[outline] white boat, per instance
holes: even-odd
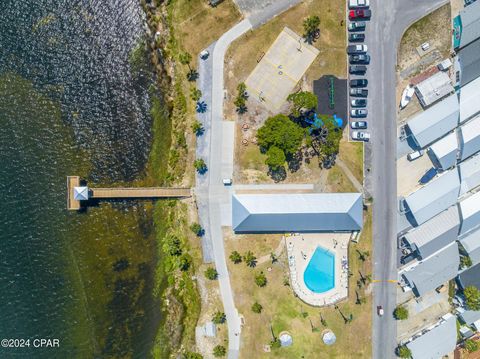
[[[406,107],[410,101],[414,93],[414,89],[413,86],[409,85],[404,89],[404,90],[402,94],[400,105],[401,110],[402,109]]]

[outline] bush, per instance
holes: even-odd
[[[218,273],[215,268],[211,267],[210,267],[205,270],[205,277],[208,279],[212,280],[216,280],[218,277]]]
[[[221,345],[218,345],[214,347],[213,351],[213,355],[216,357],[222,357],[226,355],[226,349],[225,347]]]
[[[191,261],[189,257],[185,256],[183,256],[180,258],[179,265],[179,269],[182,271],[188,271],[191,265]]]
[[[270,344],[271,348],[275,349],[276,348],[280,348],[281,346],[280,340],[277,338],[276,338],[270,342]]]
[[[411,358],[411,353],[410,349],[409,349],[405,346],[399,346],[397,350],[398,356],[401,358]]]
[[[190,227],[191,231],[199,237],[203,236],[204,234],[204,230],[200,224],[198,223],[193,223]]]
[[[467,256],[462,256],[460,259],[460,267],[461,269],[471,267],[473,263],[472,262],[471,258]]]
[[[471,339],[467,339],[464,344],[465,349],[470,353],[474,352],[478,350],[478,345],[477,341],[475,341]]]
[[[398,320],[404,320],[408,319],[409,314],[408,310],[404,307],[402,306],[398,306],[394,311],[394,317]]]
[[[222,324],[226,322],[226,317],[225,313],[221,312],[216,312],[213,317],[212,320],[213,323],[218,324]]]
[[[173,256],[178,256],[182,255],[181,242],[179,238],[174,235],[167,235],[165,239],[163,246],[164,251],[170,255]]]
[[[268,118],[263,126],[258,130],[257,135],[258,145],[267,152],[270,147],[275,146],[283,151],[286,156],[293,154],[299,150],[303,140],[304,134],[304,130],[297,124],[292,121],[286,116],[281,114]]]
[[[263,306],[257,302],[255,302],[252,306],[251,308],[254,313],[261,313],[263,309]]]
[[[230,255],[229,257],[231,261],[235,264],[242,262],[242,257],[238,251],[233,251]]]
[[[252,267],[252,268],[256,266],[257,262],[257,259],[251,251],[249,251],[244,255],[243,259],[245,262],[247,266]]]
[[[193,101],[197,102],[198,101],[199,101],[202,96],[202,91],[197,88],[191,88],[191,92],[190,95]]]
[[[464,289],[464,294],[466,301],[466,303],[470,310],[476,310],[474,311],[480,310],[480,292],[477,287],[473,286],[469,286]]]
[[[204,132],[204,128],[202,124],[198,121],[195,121],[192,125],[192,130],[196,136],[199,136],[203,134]]]
[[[264,273],[262,272],[261,272],[255,276],[255,283],[260,287],[265,287],[267,284],[267,279]]]
[[[186,354],[185,352],[184,358],[187,359],[203,359],[203,356],[201,354],[192,352],[187,352]]]
[[[207,171],[207,167],[205,161],[202,159],[198,159],[194,161],[194,166],[198,173],[203,174]]]

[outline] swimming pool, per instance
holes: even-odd
[[[310,260],[304,272],[304,282],[308,289],[315,293],[323,293],[335,287],[335,256],[333,253],[322,247],[318,246]]]

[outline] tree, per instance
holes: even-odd
[[[204,160],[202,159],[196,159],[194,162],[194,166],[198,173],[200,174],[204,174],[207,170],[207,166]]]
[[[279,169],[284,166],[286,159],[284,152],[279,148],[276,146],[271,146],[266,153],[267,157],[265,161],[265,162],[269,167],[271,169],[275,171]]]
[[[192,100],[196,102],[199,101],[202,95],[202,91],[197,88],[193,87],[191,90],[190,97],[191,95]]]
[[[194,223],[190,225],[190,230],[199,237],[203,236],[205,231],[199,223]]]
[[[281,347],[281,343],[279,339],[277,338],[273,339],[270,343],[270,347],[273,348],[279,348]]]
[[[263,126],[257,131],[257,138],[259,146],[267,152],[270,147],[275,146],[282,150],[286,156],[293,154],[298,151],[302,143],[304,135],[303,129],[297,124],[292,121],[286,116],[281,114],[268,118]]]
[[[408,309],[403,306],[399,305],[400,306],[397,306],[393,313],[395,318],[398,320],[404,320],[408,319],[409,314]]]
[[[465,349],[469,352],[471,353],[477,351],[479,347],[477,341],[475,341],[471,339],[467,339],[464,344]]]
[[[306,91],[294,93],[288,96],[287,100],[292,103],[292,114],[296,117],[301,117],[302,113],[307,112],[313,110],[317,108],[318,99],[316,95],[310,92]]]
[[[192,125],[192,131],[196,134],[194,135],[199,136],[203,134],[204,132],[204,128],[202,124],[197,119]]]
[[[246,91],[246,86],[244,82],[238,84],[237,89],[237,95],[234,101],[234,105],[235,105],[237,109],[236,109],[239,114],[243,114],[247,111],[246,102],[247,98],[248,100],[248,95]]]
[[[411,358],[411,352],[409,348],[403,345],[397,348],[397,353],[400,358]]]
[[[257,259],[251,251],[248,251],[243,257],[243,259],[247,265],[248,266],[253,268],[255,267],[257,263]]]
[[[363,262],[365,262],[367,258],[368,258],[370,254],[368,250],[366,251],[361,251],[357,249],[358,250],[356,250],[359,256],[359,260]]]
[[[261,313],[263,309],[263,306],[257,302],[255,302],[252,306],[251,308],[254,313]]]
[[[226,354],[226,349],[225,347],[221,345],[218,345],[213,348],[213,355],[216,357],[224,357]]]
[[[461,269],[470,267],[473,264],[471,258],[468,256],[462,256],[460,259],[460,267]]]
[[[205,277],[208,279],[212,280],[216,280],[218,277],[218,273],[215,268],[211,267],[210,267],[205,270]]]
[[[191,70],[190,65],[190,61],[191,63],[192,58],[191,54],[187,52],[184,52],[179,54],[179,60],[183,65],[187,65],[189,68],[189,70]]]
[[[309,16],[303,21],[304,32],[303,36],[306,42],[310,44],[313,42],[319,30],[320,20],[321,19],[317,16]]]
[[[466,303],[470,310],[474,310],[476,311],[480,310],[480,292],[477,287],[473,286],[467,286],[464,291],[464,295],[466,300]]]
[[[183,256],[180,258],[179,265],[179,269],[182,271],[188,271],[191,265],[191,261],[189,257],[185,256]]]
[[[241,254],[237,251],[232,251],[229,257],[231,261],[235,264],[242,262],[242,258]]]
[[[193,352],[187,352],[186,354],[185,352],[184,358],[187,359],[203,359],[203,356],[201,354]]]
[[[265,287],[267,284],[267,279],[264,273],[262,271],[255,276],[255,283],[260,287]]]
[[[226,317],[225,313],[219,311],[215,313],[212,319],[212,322],[216,324],[222,324],[226,322]]]

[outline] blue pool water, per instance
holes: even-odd
[[[304,281],[306,286],[315,293],[323,293],[333,288],[335,284],[335,255],[331,252],[319,246],[318,245],[304,272]]]

